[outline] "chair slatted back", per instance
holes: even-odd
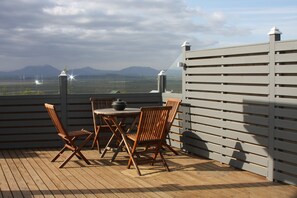
[[[73,156],[77,156],[79,159],[83,159],[87,164],[91,164],[90,163],[85,156],[81,153],[81,148],[82,150],[83,146],[87,144],[91,137],[92,137],[93,133],[83,129],[76,131],[66,131],[56,111],[55,106],[51,104],[45,103],[44,105],[59,135],[64,142],[65,143],[63,147],[59,152],[51,161],[53,162],[57,160],[64,152],[67,148],[68,149],[72,151],[70,154],[59,167],[60,168],[64,167]],[[85,137],[85,138],[80,145],[76,145],[74,141],[81,137]]]
[[[165,129],[169,113],[171,107],[167,107],[163,106],[164,107],[142,107],[139,122],[139,126],[137,132],[136,138],[136,142],[156,141],[161,140],[165,137]]]
[[[54,124],[55,127],[57,131],[59,136],[64,140],[67,142],[71,141],[59,117],[58,116],[58,115],[54,106],[54,105],[46,103],[44,105],[46,108],[51,119]]]
[[[101,125],[104,124],[104,123],[101,118],[94,114],[94,110],[99,109],[107,108],[111,108],[112,106],[112,102],[116,99],[112,98],[90,98],[92,110],[93,120],[94,126],[94,130],[96,130],[97,125]]]
[[[169,131],[171,127],[176,115],[178,110],[181,103],[181,100],[179,99],[173,98],[169,98],[166,102],[166,106],[171,106],[172,108],[169,113],[168,118],[168,122],[166,128],[167,133],[169,133]]]

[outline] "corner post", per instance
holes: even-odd
[[[281,32],[275,27],[273,27],[268,34],[269,36],[269,94],[268,98],[269,102],[269,125],[268,146],[268,164],[267,179],[271,181],[275,180],[274,179],[274,145],[275,139],[274,141],[275,135],[274,136],[275,131],[275,65],[276,67],[275,58],[275,54],[276,50],[275,49],[276,41],[280,41],[281,39]]]
[[[59,87],[60,101],[61,107],[60,105],[61,111],[61,120],[63,124],[67,131],[68,124],[67,126],[67,74],[65,70],[64,70],[60,73],[59,78]]]
[[[186,75],[187,63],[186,52],[189,51],[190,51],[191,47],[190,43],[187,41],[186,41],[181,45],[182,49],[182,62],[183,60],[182,64],[183,68],[182,77],[182,98],[184,102],[186,98],[185,99],[186,91],[186,77],[187,73]]]
[[[182,115],[181,120],[182,118],[180,133],[181,134],[188,130],[192,128],[190,120],[191,120],[190,109],[191,108],[188,101],[187,102],[186,91],[187,93],[186,86],[187,68],[187,52],[190,51],[191,47],[190,43],[187,41],[186,41],[181,45],[182,49],[182,62],[178,65],[183,68],[182,75]],[[181,146],[183,150],[184,149],[185,149],[184,143],[183,142]]]

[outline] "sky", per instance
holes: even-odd
[[[269,38],[267,34],[274,25],[282,32],[282,40],[297,40],[297,0],[160,0],[1,0],[0,13],[0,71],[9,71],[22,68],[29,65],[42,65],[49,64],[61,70],[65,68],[70,69],[86,67],[101,69],[117,70],[132,66],[141,66],[150,67],[161,70],[173,67],[173,63],[181,53],[181,44],[187,40],[191,45],[191,50],[196,50],[268,42]]]

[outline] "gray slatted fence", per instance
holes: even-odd
[[[190,152],[265,176],[269,179],[290,183],[297,184],[297,41],[278,41],[279,35],[272,34],[269,43],[216,49],[193,51],[184,51],[184,61],[185,65],[183,77],[183,103],[189,105],[184,117],[181,138],[183,143],[182,148]]]
[[[61,146],[62,142],[57,135],[56,131],[43,105],[45,102],[54,104],[62,120],[66,123],[66,127],[70,130],[84,128],[93,131],[93,124],[90,101],[90,97],[105,98],[109,97],[114,98],[121,98],[127,102],[129,107],[153,106],[162,104],[161,93],[138,93],[134,94],[100,94],[62,95],[19,96],[0,96],[0,149],[19,148],[54,147]],[[110,134],[103,134],[103,137],[107,140]]]

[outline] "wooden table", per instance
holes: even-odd
[[[101,155],[101,159],[103,157],[110,146],[114,137],[121,145],[124,141],[124,143],[127,148],[128,144],[127,143],[125,134],[130,132],[132,130],[136,123],[140,114],[140,109],[138,108],[125,108],[124,110],[118,111],[112,108],[108,108],[104,109],[98,109],[94,110],[95,114],[102,117],[102,118],[109,127],[110,129],[113,133],[111,137],[103,151]],[[125,122],[127,118],[132,118],[133,120],[131,126],[126,128],[128,129],[123,129],[123,124],[127,124]],[[120,148],[118,147],[111,160],[112,161],[114,160],[118,153]],[[126,150],[129,152],[129,149]]]

